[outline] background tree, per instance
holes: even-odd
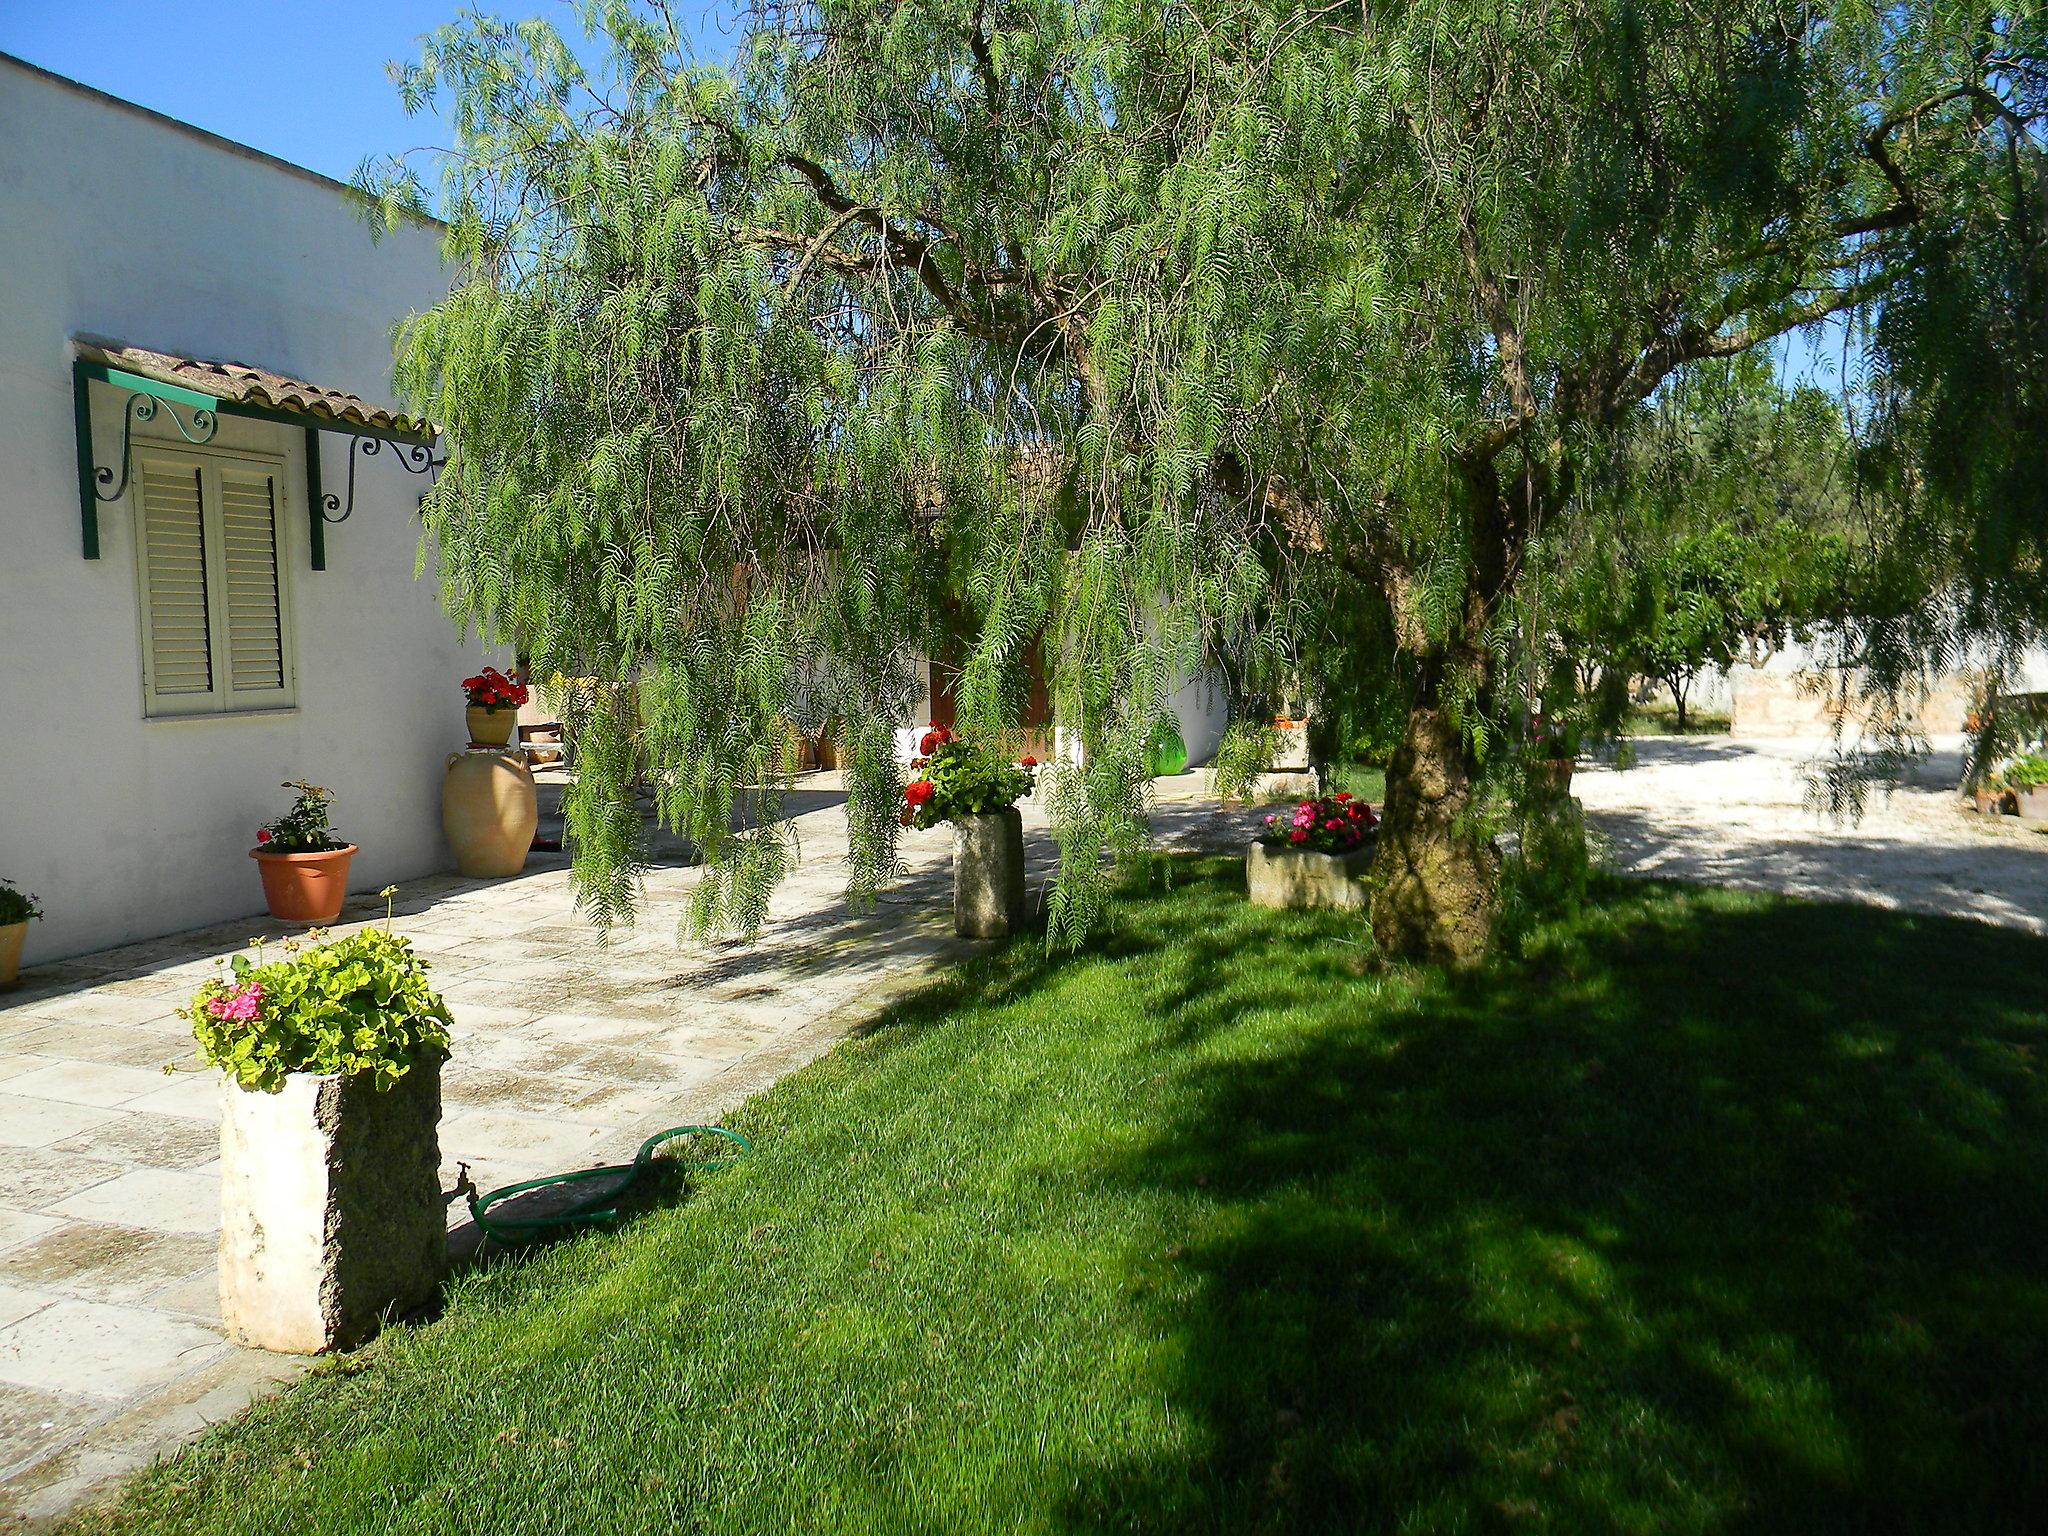
[[[1811,385],[1783,388],[1768,357],[1753,354],[1696,369],[1635,411],[1603,463],[1581,479],[1580,512],[1538,545],[1530,601],[1552,677],[1542,691],[1554,706],[1572,699],[1589,724],[1609,730],[1620,726],[1638,678],[1662,683],[1672,694],[1681,731],[1687,725],[1690,690],[1701,672],[1742,663],[1761,665],[1790,640],[1811,641],[1822,627],[1846,624],[1867,607],[1868,528],[1857,493],[1857,457],[1837,401]]]
[[[404,89],[452,94],[459,142],[444,160],[443,207],[465,282],[405,334],[399,377],[413,403],[449,426],[452,459],[427,508],[454,611],[555,667],[602,678],[568,812],[580,879],[603,914],[629,902],[638,824],[624,806],[630,742],[660,765],[661,813],[714,856],[700,916],[749,923],[788,854],[780,832],[730,830],[739,785],[773,810],[779,715],[846,721],[858,898],[893,866],[888,722],[908,698],[903,658],[949,595],[972,636],[959,696],[969,726],[999,727],[1027,649],[1041,647],[1057,707],[1088,753],[1050,779],[1062,864],[1050,907],[1055,938],[1076,938],[1100,913],[1104,855],[1140,838],[1145,754],[1169,691],[1216,644],[1281,668],[1330,566],[1380,599],[1348,617],[1405,691],[1371,921],[1389,953],[1467,959],[1485,950],[1499,871],[1473,816],[1482,773],[1512,711],[1499,695],[1532,538],[1574,517],[1580,474],[1669,380],[1833,315],[1870,309],[1915,272],[1928,227],[1972,250],[2010,163],[2038,160],[2044,20],[2036,8],[1787,3],[1413,3],[1380,9],[1256,0],[1191,9],[1102,0],[840,0],[756,6],[734,71],[693,68],[663,6],[592,0],[585,12],[613,67],[590,82],[546,27],[468,19],[434,36]],[[366,178],[390,205],[422,195],[403,170]]]

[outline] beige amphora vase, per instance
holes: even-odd
[[[501,878],[521,873],[539,821],[535,781],[520,751],[489,748],[473,748],[448,755],[442,793],[443,829],[455,856],[459,872],[468,877]]]

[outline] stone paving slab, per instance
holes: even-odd
[[[200,1068],[180,1007],[216,964],[276,926],[257,916],[27,970],[23,989],[0,1000],[0,1530],[54,1517],[295,1373],[304,1362],[232,1347],[221,1334],[212,1257],[218,1229],[218,1074]],[[946,962],[974,951],[950,933],[950,836],[938,831],[904,838],[904,874],[871,915],[851,916],[843,906],[845,825],[835,794],[811,792],[796,825],[802,858],[775,896],[761,942],[681,948],[675,934],[698,872],[678,862],[650,870],[638,923],[605,946],[577,911],[565,861],[536,856],[523,876],[499,882],[440,876],[408,884],[394,904],[394,926],[412,938],[455,1016],[453,1055],[444,1077],[443,1185],[452,1191],[463,1164],[480,1189],[628,1157],[647,1134],[674,1124],[708,1122],[824,1051]],[[1161,807],[1163,841],[1216,841],[1214,805]],[[1055,853],[1034,812],[1026,862],[1041,884]],[[337,933],[385,919],[381,901],[354,898]],[[459,1205],[451,1206],[456,1252],[475,1239]]]

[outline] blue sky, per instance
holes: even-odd
[[[386,61],[416,57],[418,37],[464,9],[465,0],[347,0],[343,5],[294,0],[0,0],[0,51],[330,176],[346,181],[364,157],[445,141],[433,120],[405,116],[386,72]],[[729,49],[728,8],[711,0],[677,0],[677,14],[695,16],[700,55],[719,60]],[[545,16],[567,35],[578,35],[573,9],[561,0],[506,0],[478,8],[510,17]]]
[[[387,73],[386,62],[416,57],[418,37],[464,9],[465,0],[348,0],[343,4],[288,0],[0,0],[0,51],[333,177],[347,181],[363,158],[447,141],[434,119],[406,117]],[[678,15],[694,18],[699,57],[723,60],[730,47],[733,0],[673,0]],[[1817,343],[1793,337],[1777,349],[1793,376],[1815,376],[1826,385],[1838,379],[1841,337],[1834,329]],[[546,16],[571,38],[580,35],[568,0],[508,0],[479,8],[512,17]]]

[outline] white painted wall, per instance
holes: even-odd
[[[244,362],[388,401],[392,325],[445,290],[435,230],[405,229],[376,246],[336,185],[0,58],[0,732],[0,872],[40,896],[48,918],[30,928],[26,964],[261,911],[257,872],[247,855],[256,827],[288,806],[281,780],[308,777],[336,792],[336,829],[361,844],[350,885],[369,890],[447,866],[437,804],[444,756],[464,741],[458,683],[481,659],[464,653],[428,579],[414,581],[419,483],[383,457],[361,465],[353,518],[327,530],[327,570],[309,569],[300,430],[223,418],[218,440],[287,453],[291,504],[284,576],[295,612],[298,708],[278,715],[144,720],[133,526],[126,501],[101,507],[101,559],[82,559],[68,339],[86,332],[149,348]],[[95,385],[99,462],[118,452],[121,395]],[[344,487],[347,438],[325,437],[326,489]]]

